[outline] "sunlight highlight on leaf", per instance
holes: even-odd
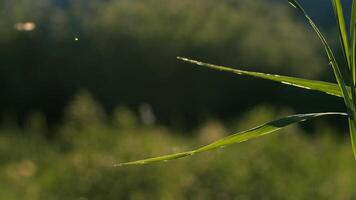
[[[342,93],[339,88],[337,84],[326,82],[321,81],[304,79],[300,78],[286,76],[270,74],[264,73],[247,71],[243,70],[240,70],[228,67],[211,64],[205,63],[203,62],[190,59],[181,57],[176,57],[179,59],[183,61],[187,62],[201,66],[210,68],[216,70],[235,73],[235,74],[251,76],[269,80],[301,88],[305,89],[318,91],[326,93],[333,96],[342,97]],[[349,87],[348,90],[350,90]]]

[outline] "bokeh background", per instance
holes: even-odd
[[[89,0],[0,0],[0,199],[220,199],[356,199],[356,163],[353,158],[345,118],[329,117],[291,127],[277,134],[190,158],[148,166],[113,168],[114,163],[191,149],[238,131],[247,129],[286,114],[345,110],[342,100],[335,97],[256,79],[209,70],[179,61],[177,55],[241,69],[329,81],[334,82],[332,71],[318,39],[299,14],[284,0]],[[302,0],[302,4],[320,26],[340,58],[339,41],[330,2],[323,0]],[[351,0],[344,0],[344,6],[348,21]]]

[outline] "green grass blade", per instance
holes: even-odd
[[[351,67],[351,71],[353,80],[353,84],[356,85],[356,71],[355,71],[356,66],[355,62],[356,58],[354,57],[356,57],[355,53],[356,53],[355,49],[356,43],[356,30],[355,32],[356,24],[356,0],[353,0],[352,3],[352,7],[350,24],[350,28],[351,44],[351,52],[350,57]]]
[[[211,150],[219,148],[233,144],[242,142],[265,135],[271,133],[275,132],[283,128],[292,124],[312,119],[318,117],[328,115],[342,115],[347,116],[347,113],[329,112],[324,113],[319,113],[301,114],[293,115],[285,117],[278,119],[248,130],[234,134],[216,141],[212,143],[197,149],[190,151],[168,155],[146,159],[130,162],[123,163],[115,165],[116,166],[134,165],[151,164],[151,163],[167,161],[185,157]]]
[[[350,96],[347,90],[347,87],[343,77],[340,69],[337,63],[333,53],[325,38],[322,34],[319,29],[300,4],[299,3],[298,1],[294,0],[288,0],[289,3],[295,8],[302,13],[317,35],[321,41],[324,47],[326,53],[329,59],[329,61],[333,69],[335,77],[342,92],[344,99],[345,104],[350,115],[353,114],[354,111]]]
[[[349,50],[349,46],[348,35],[346,28],[343,11],[341,0],[331,0],[333,5],[334,11],[337,21],[338,28],[339,30],[340,38],[342,46],[343,53],[346,60],[350,69],[350,71],[352,70],[351,65]]]
[[[356,70],[355,72],[356,68],[356,32],[354,31],[352,36],[351,45],[351,74],[353,82],[354,87],[356,84]],[[355,25],[356,27],[356,24]]]
[[[356,114],[354,111],[352,119],[349,119],[350,132],[350,136],[351,138],[353,151],[355,159],[356,159],[356,132],[355,128],[356,118]],[[351,51],[353,55],[351,55],[351,59],[352,75],[351,75],[353,80],[351,85],[355,88],[355,57],[356,55],[354,55],[355,53],[355,46],[356,46],[355,42],[356,42],[355,38],[356,36],[356,32],[354,32],[353,35],[352,47],[352,51]],[[356,107],[356,92],[354,88],[353,90],[351,90],[353,105],[355,109]]]
[[[352,84],[354,87],[356,84],[356,30],[355,32],[356,26],[356,0],[352,0],[352,5],[351,16],[350,25],[351,47],[350,52],[351,52],[350,56],[351,68]],[[354,115],[352,119],[349,118],[349,121],[350,135],[352,147],[355,159],[356,159],[356,113],[354,113]],[[355,91],[354,89],[352,95],[353,99],[354,107],[356,107],[356,96]]]
[[[284,84],[290,85],[301,88],[323,92],[334,96],[343,97],[342,93],[338,85],[333,83],[326,82],[314,80],[310,80],[306,79],[278,75],[247,71],[235,69],[228,67],[205,63],[203,62],[190,59],[186,58],[178,57],[177,58],[183,61],[206,67],[217,70],[222,71],[235,73],[235,74],[251,76],[269,80],[277,82]],[[349,87],[348,90],[350,90]]]
[[[354,157],[356,160],[356,126],[355,121],[349,118],[349,123],[350,135],[351,141]]]
[[[352,0],[352,8],[351,13],[350,28],[350,34],[351,36],[354,35],[356,22],[356,0]]]

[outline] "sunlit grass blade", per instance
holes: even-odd
[[[183,61],[206,67],[217,70],[222,71],[229,72],[241,75],[246,75],[256,77],[273,81],[278,82],[284,84],[290,85],[301,88],[323,92],[328,94],[331,95],[339,97],[343,97],[342,93],[338,85],[337,84],[321,81],[298,78],[286,76],[263,73],[247,71],[235,69],[228,67],[205,63],[203,62],[190,59],[181,57],[176,57],[179,59]]]
[[[162,156],[151,158],[135,161],[123,163],[114,166],[137,165],[148,164],[172,160],[189,156],[211,150],[227,146],[233,144],[242,142],[265,135],[275,132],[283,128],[292,124],[312,119],[318,117],[328,115],[342,115],[347,116],[347,113],[331,112],[324,113],[317,113],[301,114],[293,115],[281,118],[267,123],[251,129],[234,134],[216,141],[212,143],[197,149],[190,151],[179,153]]]
[[[298,1],[294,0],[288,0],[289,3],[295,8],[302,13],[317,35],[321,41],[323,45],[327,55],[329,59],[329,61],[333,69],[335,77],[341,90],[344,97],[344,101],[347,108],[349,114],[353,114],[354,111],[352,102],[347,90],[347,87],[345,81],[343,77],[340,69],[337,63],[333,53],[325,38],[322,34],[319,29],[300,4],[299,3]]]
[[[346,28],[343,11],[341,0],[331,0],[336,18],[339,31],[342,48],[344,55],[345,58],[351,71],[351,64],[349,51],[349,47],[348,34]]]

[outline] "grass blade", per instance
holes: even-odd
[[[293,115],[281,118],[248,130],[234,134],[216,141],[212,143],[197,149],[190,151],[157,157],[146,159],[131,162],[121,163],[114,166],[137,165],[148,164],[172,160],[189,156],[211,150],[215,149],[229,145],[242,142],[265,135],[275,132],[283,128],[292,124],[312,119],[318,117],[328,115],[342,115],[347,116],[347,113],[329,112],[324,113],[319,113],[301,114]]]
[[[355,86],[356,84],[356,34],[356,30],[355,32],[356,24],[356,0],[352,0],[352,5],[351,16],[350,25],[351,47],[350,52],[351,52],[350,56],[351,68],[352,85]],[[353,151],[355,160],[356,158],[356,113],[354,113],[353,117],[349,119],[350,136],[351,140],[352,147]],[[356,109],[356,97],[355,90],[353,90],[352,95],[354,106]]]
[[[339,30],[340,38],[342,46],[343,53],[346,60],[350,69],[350,71],[352,70],[350,62],[349,46],[348,35],[346,28],[343,11],[341,0],[331,0],[333,5],[334,11],[337,21],[338,28]]]
[[[348,122],[349,121],[350,136],[351,140],[352,148],[354,155],[355,160],[356,158],[356,125],[354,121],[355,120],[353,120],[349,118]]]
[[[333,83],[326,82],[314,80],[310,80],[306,79],[278,75],[247,71],[235,69],[228,67],[205,63],[203,62],[190,59],[181,57],[176,57],[179,59],[183,61],[206,67],[217,70],[222,71],[230,72],[241,75],[246,75],[256,77],[273,81],[278,82],[284,84],[290,85],[301,88],[323,92],[334,96],[343,97],[342,93],[338,85]],[[350,88],[347,89],[350,90]]]
[[[353,82],[354,87],[356,84],[356,70],[355,72],[356,68],[356,32],[354,31],[352,36],[351,51],[351,74]],[[355,25],[356,27],[356,24]]]
[[[355,53],[356,53],[355,49],[356,43],[356,39],[355,41],[356,35],[355,29],[356,27],[356,0],[353,0],[352,3],[352,7],[350,24],[350,28],[351,44],[351,53],[350,55],[351,69],[353,84],[356,85],[356,71],[355,71],[356,66],[355,62],[356,58],[354,57],[356,57]]]
[[[333,53],[325,38],[322,34],[319,29],[300,4],[299,3],[298,1],[294,0],[288,0],[289,3],[295,8],[302,13],[317,35],[321,41],[324,47],[326,53],[329,59],[329,61],[333,69],[335,77],[342,92],[344,99],[345,104],[350,115],[353,115],[354,110],[349,93],[348,93],[346,84],[343,77],[340,69],[337,63]]]

